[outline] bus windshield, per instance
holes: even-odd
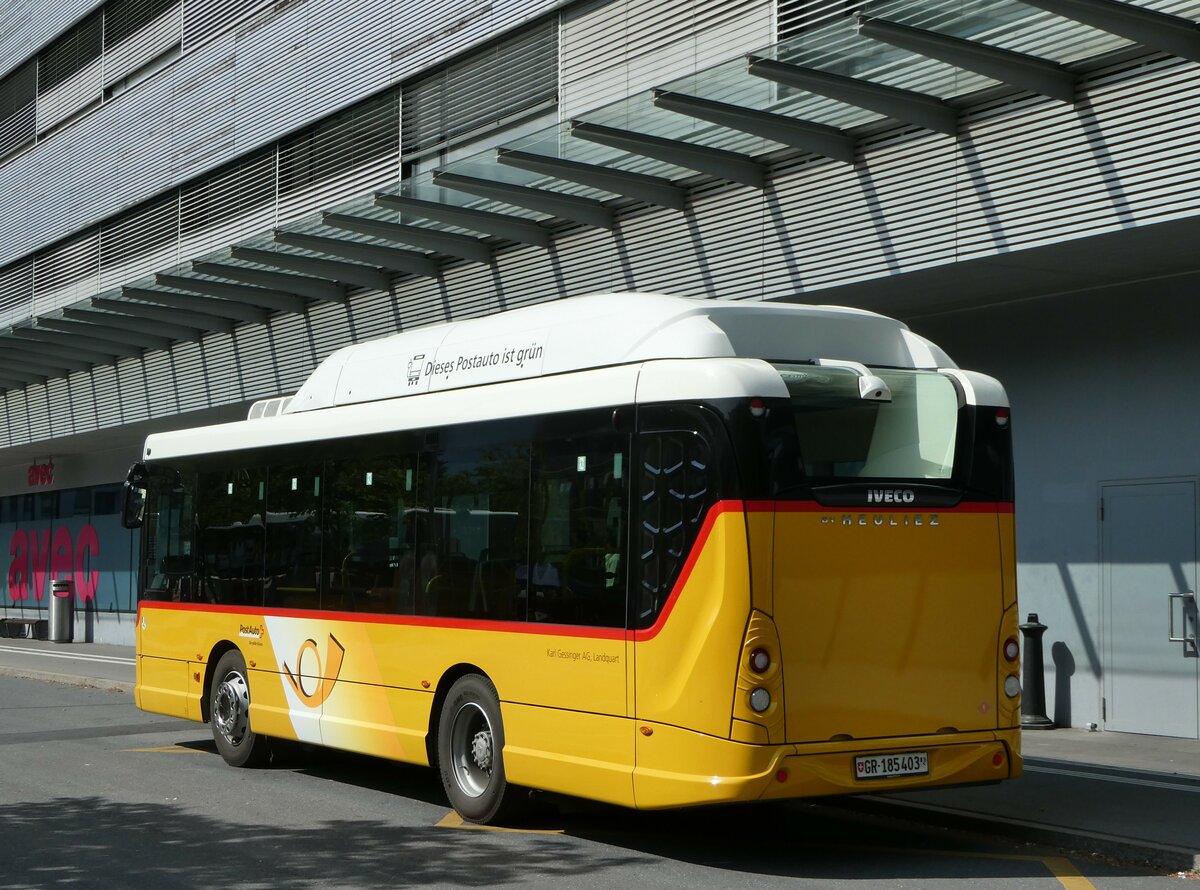
[[[776,365],[789,392],[802,467],[810,482],[841,482],[865,479],[949,480],[953,474],[958,422],[958,394],[950,379],[934,371],[871,369],[891,389],[892,401],[865,401],[859,396],[858,375],[850,369],[804,365]]]

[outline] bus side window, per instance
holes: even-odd
[[[253,467],[240,469],[200,472],[197,486],[197,567],[198,595],[203,601],[224,604],[261,606],[263,602],[265,541],[264,530],[266,467]]]
[[[141,593],[142,599],[182,602],[196,601],[193,555],[193,478],[188,474],[164,474],[151,477],[148,481],[145,517],[142,533],[144,540]]]
[[[433,545],[423,551],[421,562],[421,585],[418,590],[418,613],[447,617],[465,617],[504,620],[525,620],[525,602],[518,596],[517,575],[527,558],[529,467],[529,453],[525,442],[516,442],[498,432],[480,430],[472,436],[472,446],[449,448],[437,455],[429,533],[423,537]]]
[[[635,628],[646,628],[654,623],[670,595],[699,533],[709,506],[716,500],[711,450],[705,438],[693,430],[648,431],[639,435],[640,465],[640,521],[637,550],[640,558],[639,584],[633,619]]]
[[[324,509],[323,538],[324,544],[322,608],[329,610],[411,614],[414,607],[414,581],[416,574],[416,454],[398,455],[388,453],[335,461],[325,465],[328,484]]]
[[[576,437],[545,437],[535,445],[532,482],[530,567],[527,586],[530,606],[530,620],[604,627],[621,627],[625,624],[628,526],[628,437],[614,434],[611,429],[590,429]]]

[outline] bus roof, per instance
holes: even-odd
[[[907,329],[901,322],[869,312],[849,308],[761,302],[734,302],[626,292],[570,298],[468,320],[439,324],[341,348],[321,363],[283,410],[287,414],[518,379],[660,359],[739,357],[799,361],[820,358],[848,360],[874,366],[910,368],[953,368],[953,363],[940,349]]]

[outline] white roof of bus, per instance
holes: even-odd
[[[873,366],[920,368],[953,368],[953,363],[939,348],[909,331],[902,323],[876,314],[848,308],[760,302],[730,302],[642,293],[612,293],[565,299],[469,320],[434,325],[339,349],[318,366],[283,412],[287,414],[540,376],[661,359],[740,357],[800,361],[819,358],[850,360]]]

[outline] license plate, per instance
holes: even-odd
[[[878,755],[855,756],[855,777],[860,780],[880,779],[904,776],[925,775],[929,772],[927,752],[905,752],[896,754]]]

